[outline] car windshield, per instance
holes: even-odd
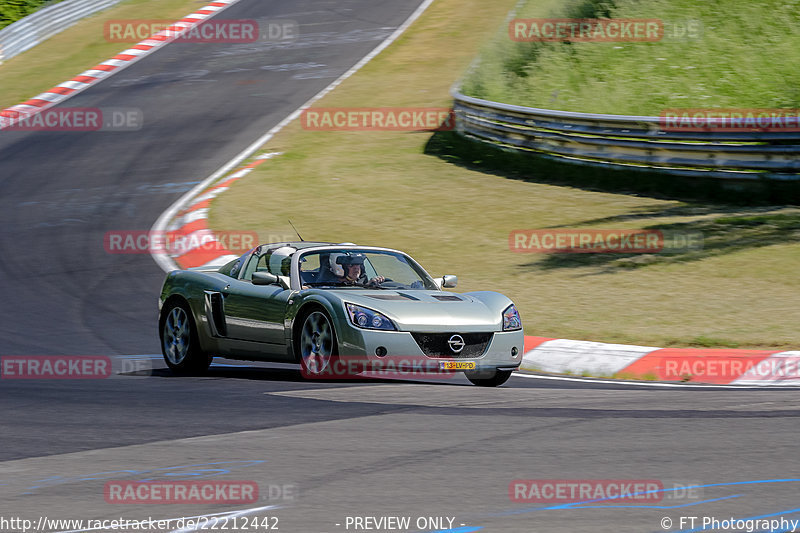
[[[417,290],[437,290],[438,286],[424,270],[406,255],[397,252],[354,249],[350,248],[341,250],[329,249],[309,252],[302,255],[299,260],[301,284],[305,287],[332,288],[361,288]]]

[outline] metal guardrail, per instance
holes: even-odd
[[[66,0],[59,3],[45,7],[0,30],[0,62],[7,60],[37,45],[47,39],[71,26],[83,18],[118,3],[123,0]]]
[[[661,117],[590,114],[539,109],[498,103],[467,96],[453,90],[456,130],[461,134],[517,150],[530,152],[571,162],[618,168],[637,168],[675,175],[745,180],[800,180],[800,132],[776,131],[751,133],[743,132],[710,132],[664,131],[660,129]]]

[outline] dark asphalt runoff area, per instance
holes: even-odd
[[[205,377],[175,377],[159,359],[155,303],[164,275],[149,255],[106,254],[102,237],[110,230],[148,230],[166,208],[338,77],[389,36],[421,4],[420,0],[243,0],[223,13],[225,19],[290,19],[299,22],[299,38],[291,43],[213,44],[171,44],[64,103],[62,107],[138,108],[145,120],[142,130],[121,132],[0,132],[0,355],[102,355],[113,359],[115,372],[106,380],[0,380],[0,531],[192,531],[223,529],[222,523],[169,521],[168,527],[130,528],[94,527],[87,520],[159,520],[213,515],[231,520],[224,529],[241,531],[276,530],[291,533],[446,531],[454,533],[555,531],[638,532],[699,530],[706,520],[748,519],[762,531],[781,530],[752,521],[767,519],[800,520],[797,498],[800,476],[795,473],[800,407],[796,390],[682,388],[548,380],[516,376],[498,390],[473,387],[463,378],[411,381],[368,379],[318,382],[305,380],[290,366],[217,361]],[[108,483],[177,481],[250,481],[260,487],[257,499],[246,503],[109,502]],[[642,486],[650,491],[609,500],[615,488]],[[38,527],[25,529],[10,518],[29,520]],[[80,523],[55,523],[57,519],[84,520]]]

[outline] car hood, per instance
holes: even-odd
[[[472,331],[498,331],[502,329],[502,312],[512,302],[500,293],[484,292],[460,294],[440,291],[402,290],[332,290],[341,301],[363,306],[380,312],[395,322],[402,331],[444,332],[468,328]]]

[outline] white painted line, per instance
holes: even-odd
[[[101,65],[114,66],[119,67],[125,64],[130,60],[113,59],[109,59],[107,60],[102,62]]]
[[[173,220],[167,231],[174,231],[180,229],[189,224],[198,220],[206,219],[208,215],[208,208],[200,208],[202,209],[197,209],[186,214],[181,217]]]
[[[65,98],[65,95],[50,92],[46,92],[38,95],[30,99],[33,100],[43,100],[51,102],[54,102]]]
[[[60,87],[74,89],[79,89],[87,85],[83,82],[75,81],[70,80],[62,83],[56,86],[56,87]]]
[[[676,383],[652,382],[637,382],[618,380],[609,380],[560,376],[551,376],[521,373],[522,372],[514,372],[512,376],[530,379],[561,381],[602,384],[610,384],[622,386],[639,386],[659,388],[717,388],[741,390],[748,389],[766,390],[766,386],[726,385],[702,384]]]
[[[85,76],[92,77],[98,79],[102,79],[111,75],[122,67],[117,68],[117,69],[110,71],[90,69],[79,74],[78,76]],[[94,81],[89,83],[95,83]]]
[[[192,205],[198,204],[207,200],[214,198],[218,195],[228,190],[228,187],[219,187],[211,191],[205,192],[196,198],[192,201]]]
[[[39,107],[27,104],[18,104],[7,108],[10,110],[18,111],[22,112],[26,112],[30,111],[34,112],[39,109],[41,109]]]
[[[575,374],[587,373],[591,375],[614,375],[651,352],[660,349],[657,347],[625,345],[563,339],[554,339],[542,343],[523,355],[523,367],[533,367],[544,372],[561,373],[568,371]]]
[[[245,168],[236,172],[229,177],[232,178],[239,178],[243,177],[248,174],[254,169],[252,168]]]
[[[267,506],[243,510],[241,511],[225,514],[224,518],[235,518],[251,514],[262,511],[276,509],[280,507],[276,505]],[[208,522],[204,521],[199,521],[201,522],[192,527],[188,526],[183,528],[172,531],[171,533],[186,533],[194,531],[207,529],[209,526]],[[205,515],[210,517],[216,515]],[[212,530],[217,528],[211,526]],[[217,525],[215,520],[214,526]]]
[[[148,51],[146,50],[131,48],[123,51],[115,55],[142,55],[144,54]]]
[[[274,127],[267,132],[223,166],[191,190],[185,194],[160,215],[150,231],[162,231],[179,210],[196,195],[237,166],[245,159],[267,142],[284,127],[298,117],[307,108],[330,92],[365,65],[402,35],[410,25],[418,19],[434,0],[425,0],[397,30],[351,68]],[[152,258],[163,271],[168,272],[179,268],[172,258],[165,255],[151,254]]]
[[[279,506],[275,505],[273,506],[269,506],[250,509],[246,509],[241,511],[227,511],[216,513],[183,517],[163,519],[157,520],[153,519],[153,522],[165,521],[174,522],[182,520],[188,520],[202,518],[230,516],[242,516],[242,514],[247,514],[264,510],[269,510],[279,508]],[[96,527],[83,529],[61,531],[56,533],[79,533],[91,531],[104,530],[110,529],[107,527]],[[129,523],[140,523],[147,522],[147,520],[130,519]],[[199,527],[198,528],[177,530],[175,531],[196,531]],[[207,522],[203,522],[203,524],[207,524]]]
[[[209,199],[212,199],[228,189],[230,187],[221,187],[205,193],[197,197],[193,203],[199,203]]]
[[[746,372],[731,383],[736,384],[743,385],[780,386],[800,386],[800,368],[798,364],[798,359],[800,359],[800,351],[786,351],[773,354],[754,365]]]

